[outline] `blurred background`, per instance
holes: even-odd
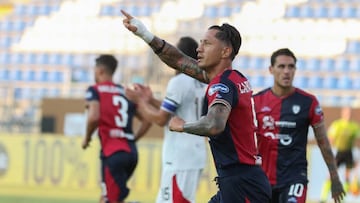
[[[324,108],[328,123],[339,116],[339,108],[343,106],[351,106],[355,112],[355,118],[360,121],[360,0],[355,0],[0,0],[0,97],[0,177],[0,195],[47,197],[72,197],[96,202],[98,193],[97,178],[97,147],[95,143],[91,152],[83,153],[80,149],[80,137],[84,130],[84,97],[86,88],[94,82],[93,75],[94,60],[98,54],[113,53],[120,62],[114,80],[123,84],[142,83],[150,85],[158,97],[162,99],[169,78],[174,75],[174,71],[162,64],[145,43],[123,28],[121,8],[143,21],[152,32],[174,44],[181,36],[191,36],[198,40],[209,26],[226,22],[236,26],[242,34],[243,42],[239,53],[232,66],[247,75],[255,92],[272,84],[272,77],[268,72],[271,52],[279,48],[287,47],[294,51],[298,59],[295,85],[315,94]],[[144,199],[133,193],[130,199],[153,202],[157,191],[161,147],[162,129],[153,127],[148,137],[138,143],[144,158],[139,165],[140,175],[136,174],[132,183],[136,191],[150,193]],[[203,184],[200,188],[200,202],[204,202],[216,189],[212,180],[214,173],[211,159],[209,159],[209,169],[205,172]],[[315,201],[319,192],[314,185],[308,198]],[[22,200],[7,199],[2,201],[0,196],[0,202],[21,202]],[[349,199],[355,202],[360,200],[354,196]],[[80,170],[86,170],[86,174],[76,174]],[[324,167],[309,164],[317,169]],[[323,182],[321,178],[312,182]],[[70,183],[74,178],[76,183]]]

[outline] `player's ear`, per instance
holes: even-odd
[[[270,73],[273,74],[273,66],[270,65],[268,68]]]
[[[232,50],[232,48],[227,46],[225,46],[222,50],[222,55],[225,59],[226,58],[230,57]]]

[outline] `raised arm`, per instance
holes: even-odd
[[[122,14],[126,17],[122,20],[125,27],[136,35],[141,38],[149,45],[162,61],[170,67],[180,71],[200,81],[205,83],[209,83],[209,80],[204,70],[200,69],[198,65],[196,60],[186,55],[174,46],[170,44],[149,32],[142,22],[137,19],[133,17],[125,11],[121,10]]]
[[[335,203],[340,203],[343,198],[344,198],[345,194],[344,190],[339,178],[335,159],[328,139],[324,122],[322,120],[322,122],[313,127],[315,136],[317,142],[325,162],[328,168],[330,175],[331,180],[331,184],[332,198],[334,199]]]

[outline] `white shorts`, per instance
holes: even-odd
[[[202,171],[201,169],[181,170],[169,170],[163,168],[161,179],[160,188],[158,194],[156,203],[194,203],[197,189],[200,177]]]

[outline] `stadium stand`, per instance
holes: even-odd
[[[197,10],[187,9],[186,13],[200,12],[200,18],[195,15],[173,19],[172,11],[165,11],[165,7],[181,1],[153,0],[114,0],[110,1],[62,0],[30,0],[23,3],[14,3],[12,11],[3,14],[0,20],[0,87],[10,98],[0,102],[2,109],[12,106],[23,108],[23,103],[38,102],[45,97],[83,97],[85,88],[93,81],[92,67],[94,58],[97,54],[106,52],[115,54],[119,60],[120,69],[115,78],[127,83],[139,81],[153,85],[158,95],[162,95],[168,79],[174,74],[171,70],[160,68],[163,64],[156,60],[143,42],[135,38],[122,30],[120,9],[124,9],[143,20],[156,33],[172,41],[185,34],[199,37],[204,27],[228,21],[238,25],[244,39],[240,54],[234,61],[234,66],[248,75],[253,87],[257,90],[272,85],[272,80],[268,72],[270,52],[285,45],[294,50],[298,58],[297,66],[298,70],[295,85],[310,91],[315,91],[323,105],[333,106],[360,103],[359,87],[360,65],[360,2],[355,0],[336,1],[332,0],[284,1],[273,7],[265,1],[241,0],[204,1]],[[170,16],[166,22],[158,22],[159,17]],[[279,8],[278,12],[267,12],[265,11]],[[85,4],[87,9],[83,9]],[[21,109],[25,113],[26,109]]]

